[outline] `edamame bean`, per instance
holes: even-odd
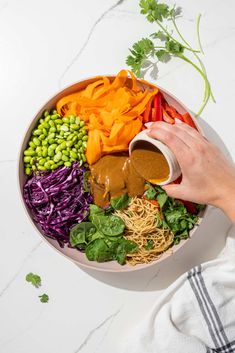
[[[57,119],[56,118],[55,123],[61,125],[59,124],[63,124],[63,123],[62,119]]]
[[[27,167],[26,169],[25,167],[25,173],[26,175],[30,175],[31,171],[31,168]]]
[[[57,162],[56,163],[60,161],[62,157],[62,153],[60,152],[61,151],[57,152],[53,159],[55,161],[53,162]]]
[[[34,141],[30,141],[29,144],[30,147],[34,149],[36,147],[34,143],[32,142]]]
[[[54,149],[50,148],[51,146],[48,148],[48,156],[53,157],[55,154]]]
[[[42,133],[39,137],[39,138],[41,141],[45,139],[45,135],[43,134]]]
[[[58,168],[58,164],[55,163],[51,165],[51,169],[54,170],[57,168]]]
[[[48,146],[49,143],[48,140],[43,140],[42,142],[42,146]]]
[[[79,128],[80,127],[76,124],[71,124],[70,127],[72,130],[78,130]]]
[[[69,156],[69,151],[67,150],[62,150],[62,154],[68,156]]]
[[[86,124],[85,123],[84,121],[80,121],[80,125],[79,123],[80,127],[82,127]]]
[[[23,160],[24,160],[25,163],[30,163],[31,159],[31,156],[25,156]]]
[[[49,130],[50,133],[55,133],[57,130],[55,126],[51,126]]]
[[[38,167],[37,165],[38,170],[45,171],[46,170],[45,166],[38,165]]]
[[[29,149],[25,151],[24,150],[24,155],[27,156],[35,156],[36,154],[34,150],[29,150]]]
[[[67,117],[64,117],[63,120],[64,123],[69,123],[70,121],[71,120]]]
[[[42,150],[42,155],[43,157],[47,157],[48,150],[47,147],[44,146]]]
[[[67,138],[67,141],[69,141],[73,139],[74,137],[74,133],[70,133]]]
[[[43,166],[45,164],[46,160],[43,158],[41,158],[38,163],[39,163],[39,165]]]
[[[70,150],[70,157],[75,159],[76,161],[77,157],[77,153],[72,150],[71,152]]]
[[[40,146],[41,142],[36,136],[35,138],[34,136],[33,141],[36,146]]]
[[[71,167],[72,163],[69,161],[67,161],[63,164],[67,167]]]
[[[74,115],[70,115],[69,117],[70,119],[70,123],[73,124],[75,123],[76,117]]]
[[[78,117],[76,117],[75,121],[78,126],[80,123],[80,118]]]
[[[63,154],[62,157],[62,161],[67,162],[65,161],[69,161],[69,157]]]
[[[71,141],[67,141],[66,144],[67,147],[72,147],[73,146],[73,142]]]
[[[69,131],[69,130],[68,126],[64,125],[63,124],[60,128],[60,130],[61,130],[65,132]]]
[[[49,116],[49,112],[46,110],[44,113],[44,117],[45,117]]]
[[[81,157],[84,163],[85,161],[86,163],[86,157],[83,153],[81,156]]]

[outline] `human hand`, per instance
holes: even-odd
[[[150,136],[159,140],[166,144],[172,151],[175,155],[181,168],[182,174],[182,182],[179,184],[171,184],[162,186],[169,196],[202,204],[210,204],[223,209],[228,216],[235,221],[235,167],[221,152],[217,147],[210,142],[194,129],[183,123],[172,125],[162,122],[157,122],[148,127]]]

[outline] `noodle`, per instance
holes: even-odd
[[[114,213],[123,220],[126,226],[124,237],[129,240],[133,241],[139,246],[138,252],[129,254],[127,256],[127,263],[133,265],[152,262],[161,256],[162,253],[168,249],[173,242],[174,234],[168,229],[158,228],[158,223],[156,215],[159,213],[159,207],[142,198],[134,197],[131,200],[127,208],[123,210],[118,210]],[[147,250],[146,247],[151,240],[151,249]]]

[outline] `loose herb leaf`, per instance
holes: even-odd
[[[163,18],[168,18],[170,14],[169,6],[163,3],[158,3],[157,1],[153,0],[142,0],[140,1],[141,13],[146,15],[147,20],[150,22],[158,21],[162,22],[163,20]]]
[[[150,240],[147,240],[147,244],[145,246],[146,251],[147,250],[151,250],[154,246],[154,241],[152,239],[148,239]]]
[[[47,303],[49,300],[49,296],[48,295],[44,293],[45,294],[40,295],[39,297],[41,302],[43,303]]]
[[[118,210],[125,209],[128,205],[130,201],[130,196],[129,198],[128,194],[124,194],[119,197],[117,198],[112,198],[111,201],[111,206],[114,208],[112,209]]]
[[[160,30],[157,32],[155,32],[150,35],[153,39],[160,39],[162,41],[166,41],[170,38],[162,31]]]
[[[184,48],[181,44],[177,42],[172,40],[168,40],[165,45],[167,51],[172,54],[176,55],[181,54],[184,52]]]
[[[159,61],[164,62],[169,61],[171,57],[170,57],[169,53],[165,50],[163,49],[161,49],[157,51],[156,50],[155,54],[157,57]]]
[[[31,273],[28,273],[25,278],[27,282],[29,282],[37,288],[39,288],[41,285],[41,277],[39,275]]]
[[[165,193],[159,193],[157,196],[157,200],[161,209],[162,209],[168,199],[168,195],[164,192]]]
[[[142,38],[141,40],[135,43],[130,51],[132,55],[128,56],[126,61],[127,65],[131,67],[133,72],[138,76],[140,76],[140,71],[141,67],[143,67],[148,57],[152,52],[154,48],[154,44],[153,43],[150,39],[146,38]]]
[[[157,194],[156,190],[155,189],[152,185],[148,184],[148,188],[145,192],[144,194],[148,200],[152,200],[155,199],[155,198]]]

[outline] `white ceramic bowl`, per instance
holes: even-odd
[[[94,269],[101,271],[114,272],[124,272],[137,270],[149,267],[166,259],[185,245],[186,242],[190,241],[190,238],[181,241],[178,245],[174,246],[168,251],[162,254],[160,258],[149,264],[142,264],[134,266],[127,265],[121,266],[115,261],[102,263],[92,262],[87,259],[84,253],[74,249],[66,247],[62,248],[59,245],[57,241],[49,238],[44,235],[39,225],[34,222],[32,216],[31,212],[26,205],[23,198],[23,187],[26,180],[26,175],[24,174],[23,155],[24,150],[25,150],[31,135],[31,133],[44,111],[53,109],[55,107],[58,100],[67,95],[83,89],[89,84],[97,80],[97,77],[93,77],[82,80],[60,91],[44,104],[33,118],[30,123],[23,138],[23,139],[18,159],[18,178],[20,197],[27,216],[29,220],[40,236],[45,241],[61,254],[81,266]],[[169,104],[174,106],[181,114],[183,114],[189,111],[181,102],[164,89],[158,87]],[[199,216],[198,226],[201,222],[203,217],[205,216],[206,210],[204,210]],[[197,233],[198,225],[190,231],[190,237]],[[115,76],[108,76],[110,80],[114,80]],[[200,130],[198,123],[194,120],[195,123]],[[148,85],[147,81],[145,85]]]

